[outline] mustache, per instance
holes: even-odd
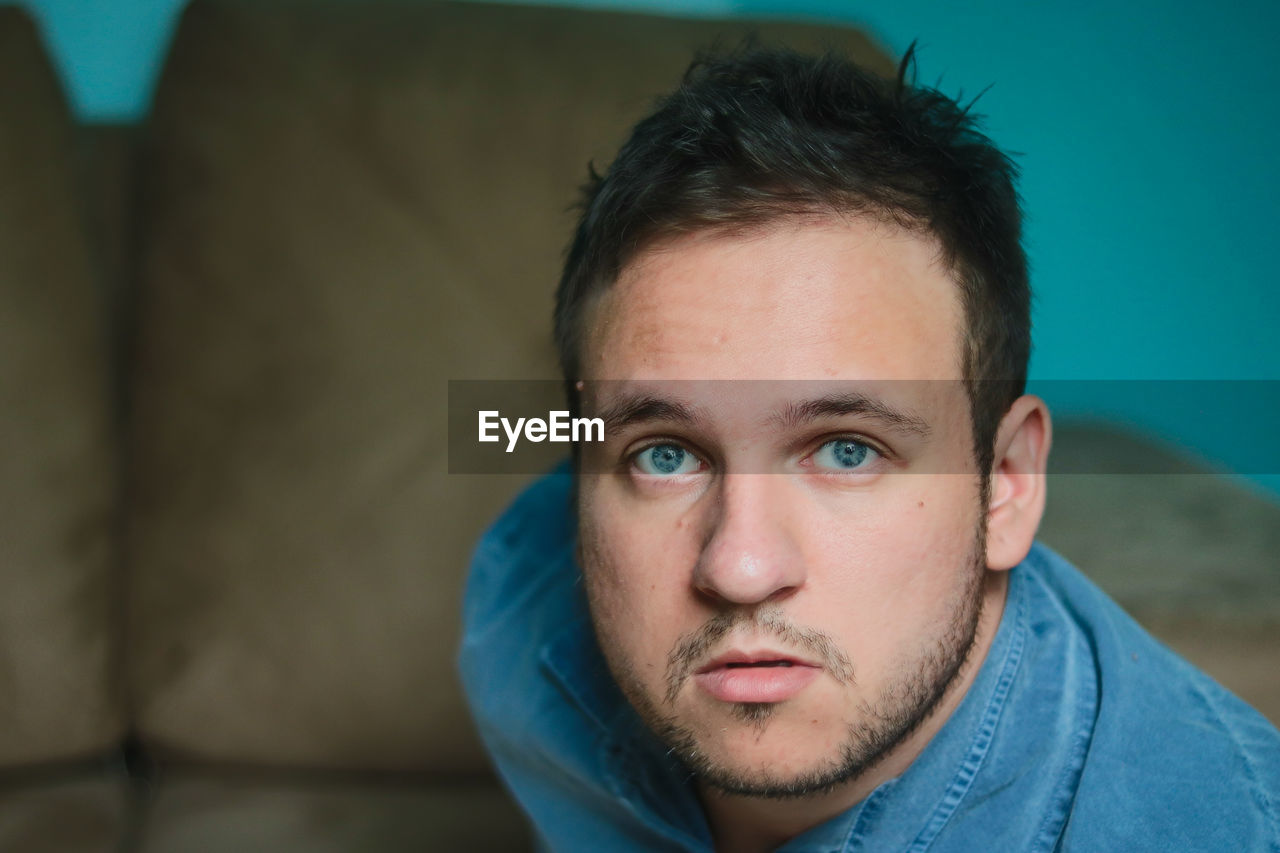
[[[722,639],[740,625],[750,626],[757,635],[778,638],[790,649],[805,652],[819,661],[830,675],[841,683],[851,683],[854,677],[854,670],[850,659],[828,634],[818,630],[800,627],[790,622],[777,609],[757,609],[752,611],[737,609],[718,613],[698,629],[685,635],[676,643],[668,657],[666,672],[667,689],[665,699],[668,704],[673,704],[684,682]]]

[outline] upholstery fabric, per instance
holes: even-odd
[[[274,781],[270,778],[192,771],[165,778],[158,786],[141,820],[139,853],[195,853],[260,850],[275,853],[344,853],[375,850],[379,853],[416,853],[427,850],[453,851],[476,850],[511,851],[531,850],[525,819],[502,791],[493,785],[468,785],[454,781],[435,784],[405,784],[286,778]]]
[[[452,672],[462,576],[478,532],[523,480],[447,475],[446,392],[448,379],[551,378],[557,374],[548,333],[552,294],[572,221],[573,188],[620,143],[622,132],[677,80],[693,45],[711,42],[724,24],[542,8],[455,4],[194,2],[184,14],[146,138],[131,465],[130,683],[145,743],[184,757],[299,766],[472,770],[485,766]],[[801,47],[830,39],[888,71],[892,67],[863,37],[849,30],[771,26],[767,31]]]
[[[87,755],[107,748],[122,736],[123,726],[117,671],[119,648],[118,582],[115,576],[113,509],[116,493],[108,367],[100,307],[77,203],[71,129],[66,108],[32,22],[16,8],[0,8],[0,263],[0,475],[0,745],[0,765],[27,764]]]
[[[99,771],[62,772],[38,774],[18,785],[0,781],[0,850],[15,853],[116,853],[126,836],[130,809],[128,802],[129,783],[123,774],[104,769]]]
[[[1064,424],[1050,454],[1049,498],[1039,537],[1074,561],[1152,633],[1280,726],[1280,555],[1280,505],[1145,437],[1140,438],[1108,426]]]

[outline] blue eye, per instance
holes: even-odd
[[[680,446],[672,444],[657,444],[643,450],[635,457],[635,464],[645,474],[659,476],[694,473],[698,470],[699,460]]]
[[[862,442],[849,438],[841,438],[825,442],[814,454],[813,457],[815,466],[840,471],[853,471],[863,467],[878,454],[874,449]]]

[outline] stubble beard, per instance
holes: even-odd
[[[802,773],[784,777],[765,768],[749,772],[731,767],[706,752],[694,730],[682,724],[676,715],[664,713],[624,659],[601,642],[614,678],[641,718],[696,778],[724,794],[772,799],[797,798],[828,793],[867,772],[918,729],[930,717],[965,666],[975,644],[983,606],[985,563],[985,527],[980,523],[951,621],[940,635],[906,664],[907,671],[884,689],[874,701],[860,700],[843,742],[831,758]],[[826,671],[841,683],[852,683],[856,675],[848,660],[824,633],[797,630],[784,623],[738,611],[719,615],[674,650],[668,663],[666,704],[671,705],[698,655],[736,624],[755,622],[767,632],[772,628],[785,639],[816,652],[826,661]],[[730,712],[740,722],[763,733],[784,703],[731,703]],[[597,638],[603,636],[596,623]]]

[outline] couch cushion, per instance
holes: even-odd
[[[27,774],[28,778],[20,782],[12,778],[0,779],[0,850],[18,853],[112,853],[126,848],[131,829],[132,812],[129,780],[123,773],[102,768]]]
[[[0,499],[0,743],[0,765],[37,762],[83,755],[105,749],[120,738],[123,727],[117,678],[119,638],[112,522],[115,494],[107,363],[100,297],[91,274],[74,174],[71,129],[65,105],[32,23],[16,8],[0,8],[0,263]]]
[[[1280,544],[1280,505],[1155,442],[1112,427],[1077,422],[1057,427],[1050,459],[1049,497],[1040,537],[1081,568],[1151,632],[1280,725]]]
[[[471,769],[483,766],[453,672],[462,576],[476,535],[520,481],[446,474],[447,379],[554,377],[549,331],[553,289],[573,218],[568,209],[592,159],[606,161],[629,125],[677,80],[695,45],[711,41],[720,24],[558,9],[455,4],[194,2],[186,12],[159,89],[148,137],[132,458],[131,666],[141,734],[150,745],[188,756],[316,766]],[[771,26],[767,29],[803,46],[830,39],[891,70],[865,39],[851,30]]]
[[[296,777],[274,778],[230,773],[192,772],[161,776],[145,806],[140,832],[139,853],[205,853],[209,851],[270,851],[274,853],[418,853],[422,851],[531,851],[526,820],[496,784],[361,782]]]

